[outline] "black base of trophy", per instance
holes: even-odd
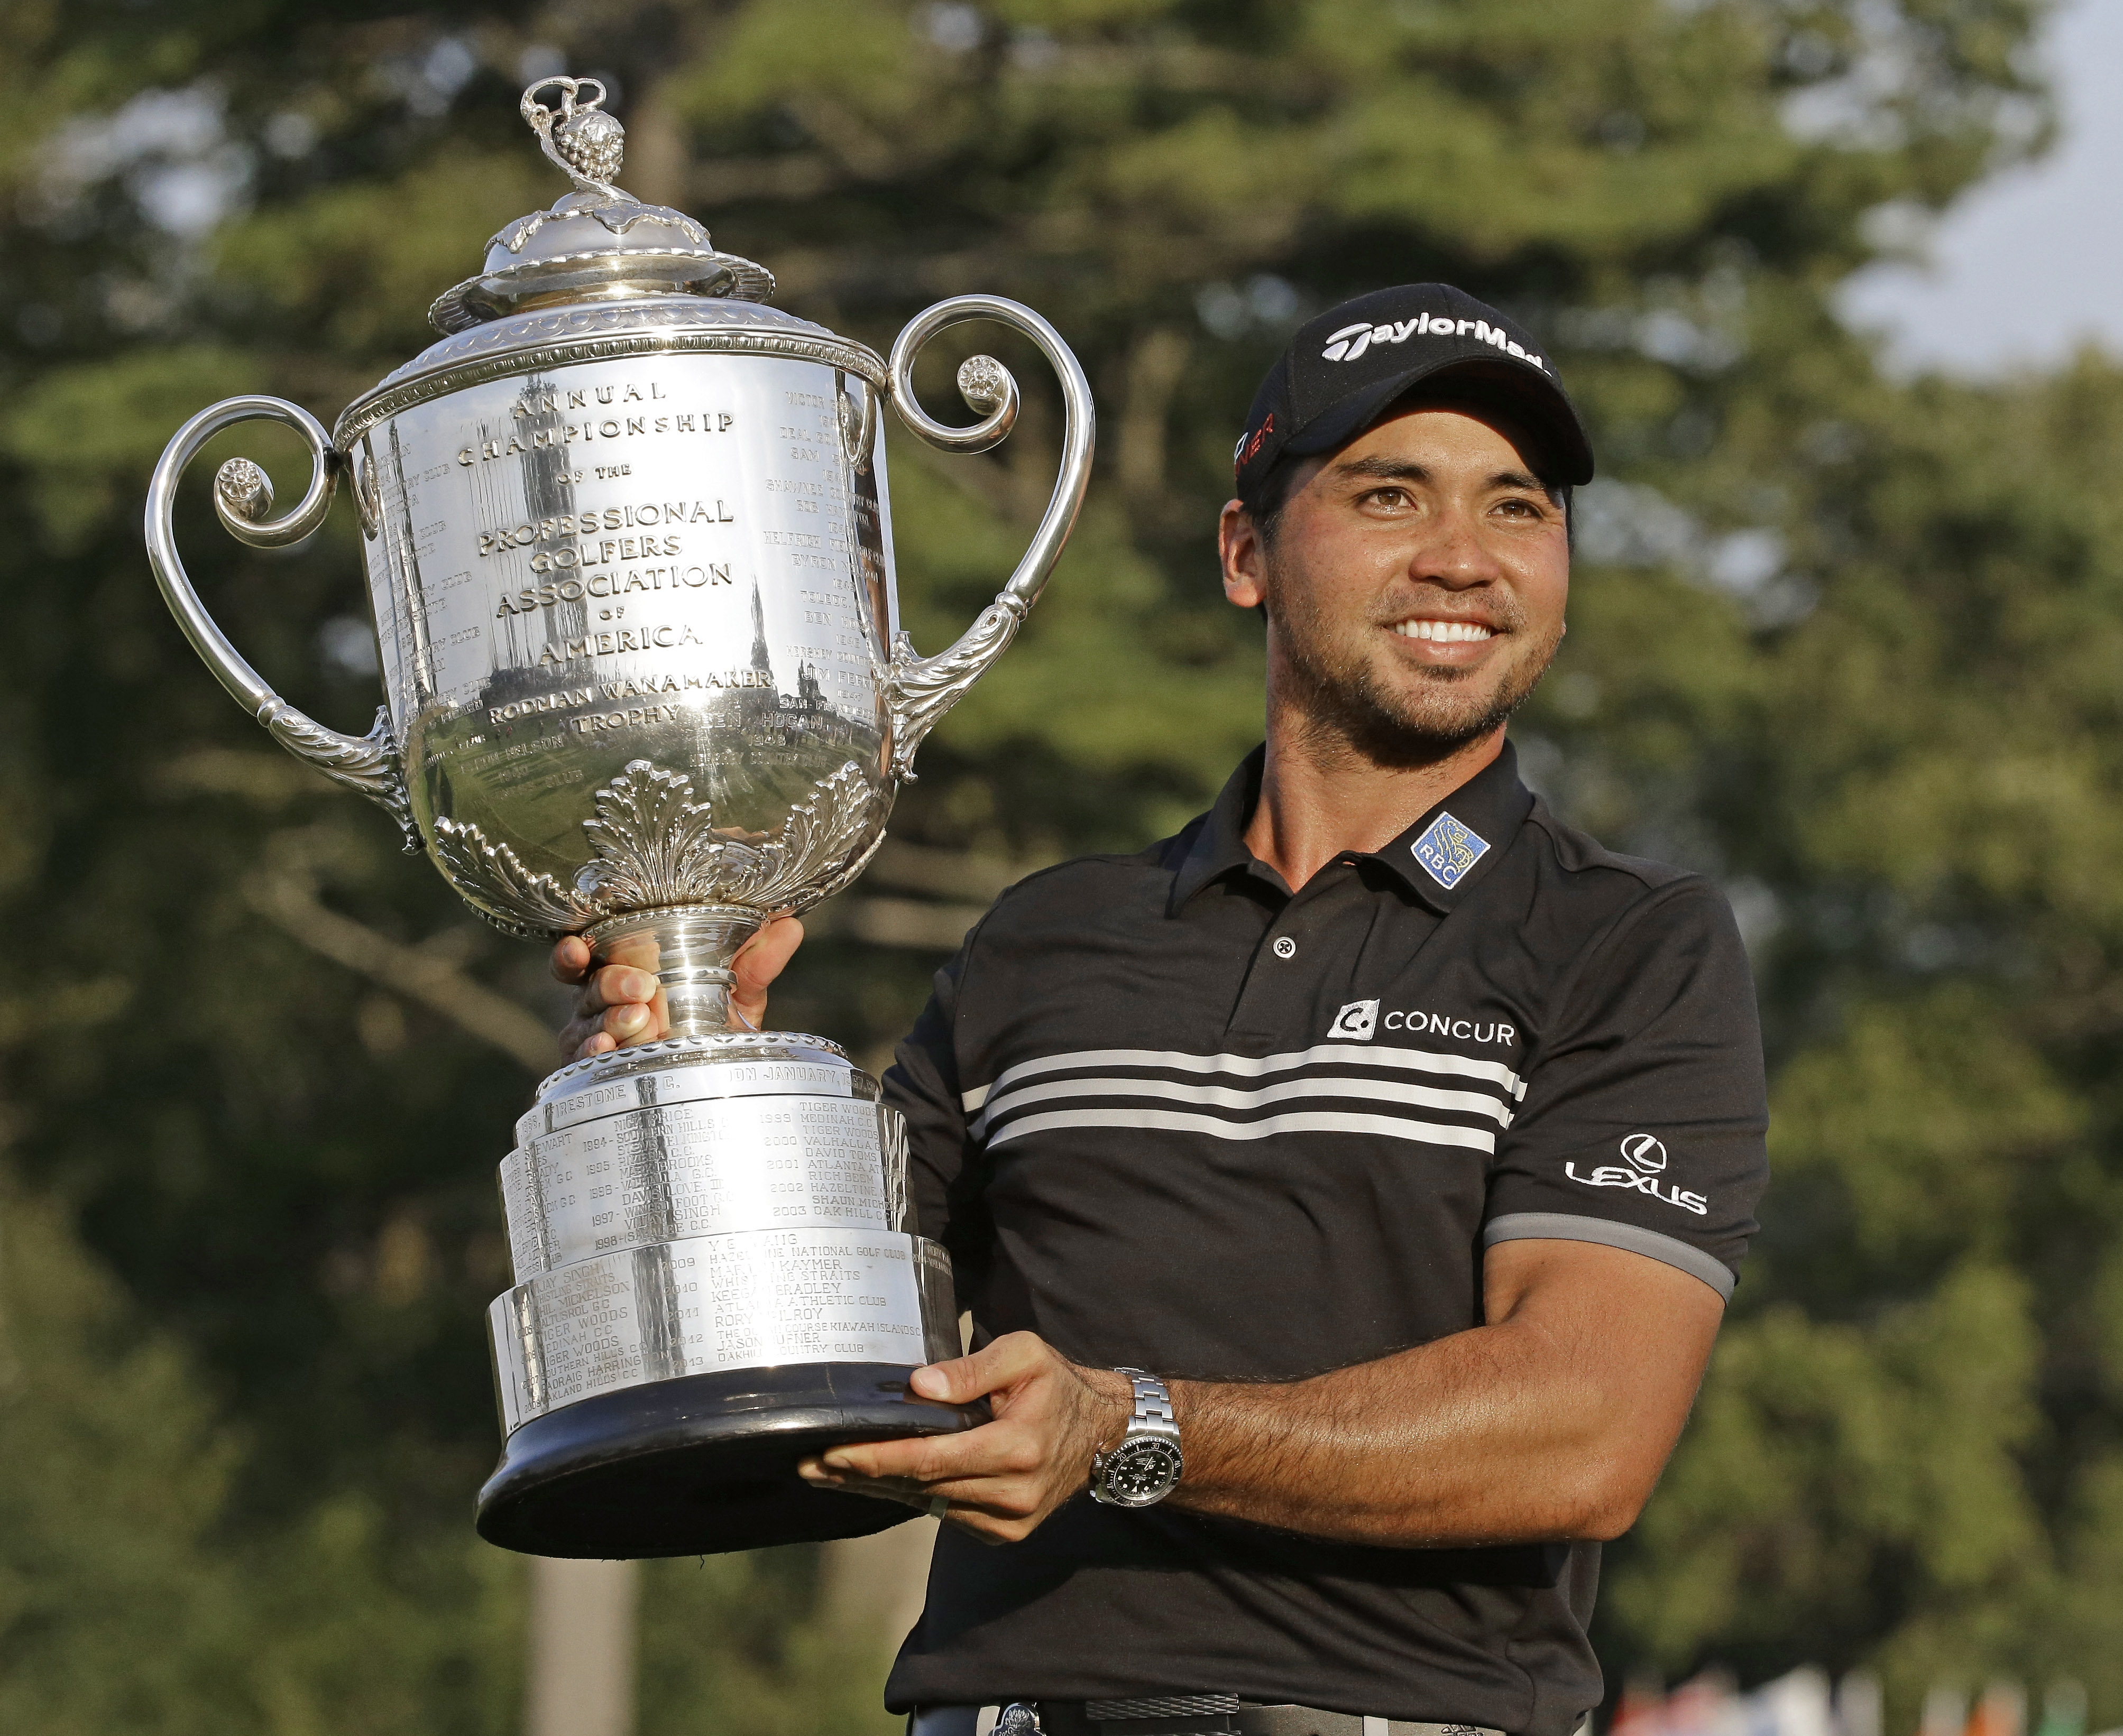
[[[989,1420],[985,1401],[963,1407],[921,1400],[907,1388],[912,1366],[824,1363],[731,1371],[656,1382],[579,1401],[523,1425],[507,1441],[500,1463],[479,1494],[476,1527],[489,1543],[548,1557],[630,1559],[697,1555],[871,1534],[916,1516],[914,1509],[891,1501],[813,1489],[794,1471],[798,1459],[837,1444],[963,1432]]]

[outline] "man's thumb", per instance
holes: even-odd
[[[936,1401],[961,1402],[980,1395],[981,1385],[970,1358],[961,1358],[926,1366],[916,1370],[909,1381],[911,1387],[918,1397]]]

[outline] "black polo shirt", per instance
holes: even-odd
[[[1289,1380],[1383,1356],[1480,1324],[1483,1248],[1521,1237],[1596,1241],[1667,1263],[1729,1295],[1766,1177],[1764,1069],[1749,968],[1727,906],[1703,877],[1613,854],[1556,820],[1519,782],[1510,749],[1379,852],[1343,855],[1294,894],[1243,843],[1262,774],[1257,751],[1206,816],[1137,856],[1085,858],[1037,874],[1005,893],[967,938],[885,1083],[909,1121],[921,1228],[949,1246],[979,1341],[1028,1328],[1078,1362],[1210,1380]],[[1565,1736],[1601,1690],[1587,1639],[1599,1551],[1589,1544],[1424,1551],[1337,1545],[1174,1509],[1113,1509],[1072,1500],[1024,1543],[990,1548],[945,1527],[935,1554],[926,1610],[889,1678],[889,1706],[1214,1692],[1391,1718],[1483,1724],[1521,1736]]]

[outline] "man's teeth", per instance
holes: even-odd
[[[1402,636],[1428,642],[1447,643],[1484,641],[1493,636],[1493,629],[1477,622],[1418,619],[1396,622],[1391,629]]]

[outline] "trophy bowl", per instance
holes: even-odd
[[[819,1036],[731,1028],[731,957],[765,919],[802,910],[850,884],[874,853],[920,740],[1007,645],[1050,573],[1082,500],[1091,457],[1094,409],[1081,367],[1047,322],[1012,301],[970,295],[938,303],[902,330],[889,358],[766,304],[774,282],[762,266],[716,250],[699,223],[618,190],[624,135],[594,80],[551,78],[525,91],[523,114],[574,190],[493,236],[482,269],[430,309],[440,339],[347,407],[331,431],[282,399],[237,396],[199,413],[174,435],[151,481],[145,528],[152,567],[180,626],[223,685],[293,754],[377,802],[483,918],[527,940],[583,935],[595,958],[654,971],[668,1006],[669,1036],[562,1067],[541,1083],[499,1172],[516,1282],[488,1310],[504,1454],[479,1497],[477,1528],[491,1542],[537,1554],[617,1558],[707,1552],[873,1532],[910,1515],[885,1502],[813,1490],[794,1474],[797,1459],[834,1443],[960,1431],[986,1415],[914,1396],[913,1369],[960,1350],[949,1256],[912,1221],[904,1122],[841,1049]],[[969,319],[994,320],[1030,337],[1062,382],[1062,461],[1048,508],[1015,574],[955,645],[924,659],[900,631],[880,409],[886,400],[916,436],[947,452],[983,452],[1009,435],[1019,400],[1008,370],[980,355],[958,372],[973,424],[939,423],[914,399],[913,361],[938,330]],[[385,703],[365,737],[328,729],[279,698],[219,632],[186,578],[172,531],[178,480],[209,438],[253,419],[293,428],[313,460],[305,498],[277,520],[264,470],[239,457],[216,474],[213,499],[223,526],[252,546],[288,545],[321,525],[342,480],[353,494],[382,661]]]

